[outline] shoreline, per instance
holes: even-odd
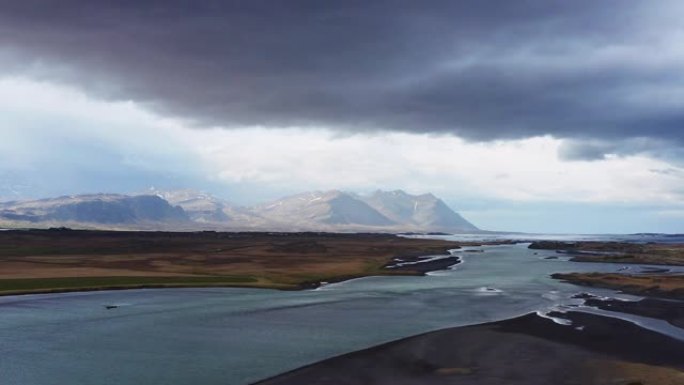
[[[213,284],[192,285],[180,284],[176,285],[172,284],[147,284],[143,285],[119,286],[105,286],[82,288],[67,288],[41,289],[21,291],[14,292],[10,291],[6,291],[0,292],[0,297],[33,295],[48,294],[78,293],[97,292],[133,290],[160,289],[189,289],[212,288],[236,288],[251,289],[280,290],[289,291],[298,289],[288,289],[276,287],[243,285],[235,284]]]
[[[378,385],[439,384],[452,383],[485,385],[502,383],[533,385],[581,383],[586,384],[681,384],[684,379],[684,342],[663,335],[615,318],[572,311],[555,315],[571,320],[572,326],[564,326],[532,313],[506,320],[489,323],[443,329],[401,339],[321,361],[259,381],[252,385],[292,385],[306,383],[321,385],[335,384],[356,385],[372,383]],[[607,382],[621,379],[625,382]]]

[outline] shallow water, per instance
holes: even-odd
[[[246,384],[325,358],[392,340],[445,327],[501,320],[534,311],[543,312],[577,302],[569,298],[573,293],[584,292],[615,296],[611,290],[582,288],[550,279],[550,273],[577,271],[617,271],[622,265],[577,263],[561,260],[545,260],[545,256],[560,256],[553,251],[529,250],[526,244],[483,247],[484,253],[454,252],[465,260],[452,270],[435,272],[425,277],[371,277],[329,285],[310,291],[290,292],[256,289],[161,289],[0,297],[0,376],[3,384],[31,385],[36,384]],[[121,306],[107,311],[104,306],[111,304]],[[650,327],[658,330],[658,322]]]

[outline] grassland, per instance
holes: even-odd
[[[371,275],[416,275],[423,273],[416,268],[385,269],[396,258],[413,258],[423,255],[446,254],[448,249],[458,248],[461,244],[442,240],[412,239],[383,234],[282,233],[152,232],[81,231],[60,229],[52,230],[0,231],[0,295],[67,291],[159,287],[187,287],[210,286],[253,287],[284,289],[296,289],[314,287],[324,280],[328,282]]]

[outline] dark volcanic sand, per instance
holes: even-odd
[[[416,336],[326,360],[258,383],[262,385],[359,385],[363,384],[384,385],[452,384],[503,385],[603,384],[628,385],[655,385],[684,384],[684,342],[644,329],[625,321],[590,314],[570,312],[562,316],[573,321],[573,326],[559,325],[548,319],[531,314],[514,319],[482,325],[447,329]]]

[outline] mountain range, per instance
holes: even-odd
[[[337,231],[428,232],[475,232],[479,229],[450,208],[440,199],[431,194],[412,195],[400,190],[390,191],[377,191],[369,195],[361,195],[337,190],[309,192],[288,196],[269,203],[248,207],[235,205],[209,194],[188,190],[161,191],[152,190],[138,195],[104,194],[91,194],[25,201],[0,202],[0,227],[35,227],[58,226],[96,228],[182,230],[296,231]]]

